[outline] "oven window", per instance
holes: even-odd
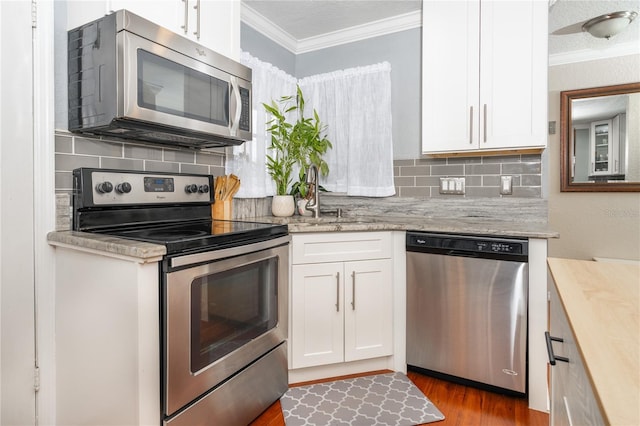
[[[200,277],[194,280],[191,287],[191,370],[193,374],[276,326],[278,320],[277,311],[277,282],[278,258],[274,257],[226,271]]]
[[[229,113],[228,109],[229,95],[229,86],[227,82],[172,61],[139,49],[138,54],[138,105],[141,107],[182,117],[190,118],[225,126],[229,126]]]

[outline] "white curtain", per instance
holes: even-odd
[[[284,96],[296,94],[296,79],[271,64],[260,61],[244,51],[241,55],[241,63],[252,69],[252,89],[253,102],[252,109],[253,139],[233,148],[232,155],[227,155],[226,168],[226,174],[235,173],[241,180],[240,189],[236,195],[237,198],[260,198],[275,194],[275,184],[267,172],[266,163],[267,148],[270,144],[270,136],[266,130],[266,122],[270,119],[266,113],[262,103],[271,104],[272,100],[277,100]]]
[[[304,78],[298,82],[305,98],[305,116],[311,116],[313,109],[317,110],[322,123],[327,125],[327,136],[333,146],[325,156],[330,171],[327,177],[321,178],[321,184],[330,191],[344,193],[348,195],[380,197],[394,195],[392,141],[390,64],[385,62],[380,64],[343,70]],[[243,182],[236,198],[258,198],[275,194],[275,186],[267,172],[265,164],[266,147],[270,145],[270,138],[265,129],[268,118],[261,105],[278,99],[282,96],[295,94],[296,79],[270,64],[261,61],[244,52],[240,61],[253,69],[253,116],[254,136],[253,140],[233,149],[233,155],[227,157],[226,172],[238,175]]]
[[[394,195],[391,99],[391,68],[388,62],[378,64],[348,69],[304,78],[298,81],[306,100],[306,114],[311,114],[314,108],[318,111],[321,121],[328,125],[327,134],[334,147],[325,156],[331,173],[320,181],[329,191],[340,192],[348,195],[378,197]]]

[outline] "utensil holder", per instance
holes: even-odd
[[[232,200],[215,200],[211,207],[212,211],[212,218],[215,220],[232,220]]]

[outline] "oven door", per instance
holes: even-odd
[[[234,375],[284,341],[287,335],[287,313],[289,236],[248,245],[167,259],[163,285],[164,308],[163,313],[164,344],[163,357],[163,399],[165,416],[169,416]]]

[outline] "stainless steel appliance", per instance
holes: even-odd
[[[68,32],[68,122],[70,131],[112,136],[156,143],[197,148],[236,145],[251,139],[252,126],[251,115],[251,69],[183,37],[125,10],[120,10]]]
[[[524,395],[527,391],[527,303],[528,281],[528,241],[519,239],[453,235],[421,232],[407,232],[407,363],[409,367],[435,376],[509,394]]]
[[[286,226],[248,222],[211,220],[212,176],[82,168],[74,170],[73,229],[165,245],[167,252],[160,265],[158,285],[161,303],[158,325],[161,331],[160,364],[161,402],[163,425],[221,424],[228,425],[246,425],[280,397],[288,388],[288,377],[286,352],[289,237]]]

